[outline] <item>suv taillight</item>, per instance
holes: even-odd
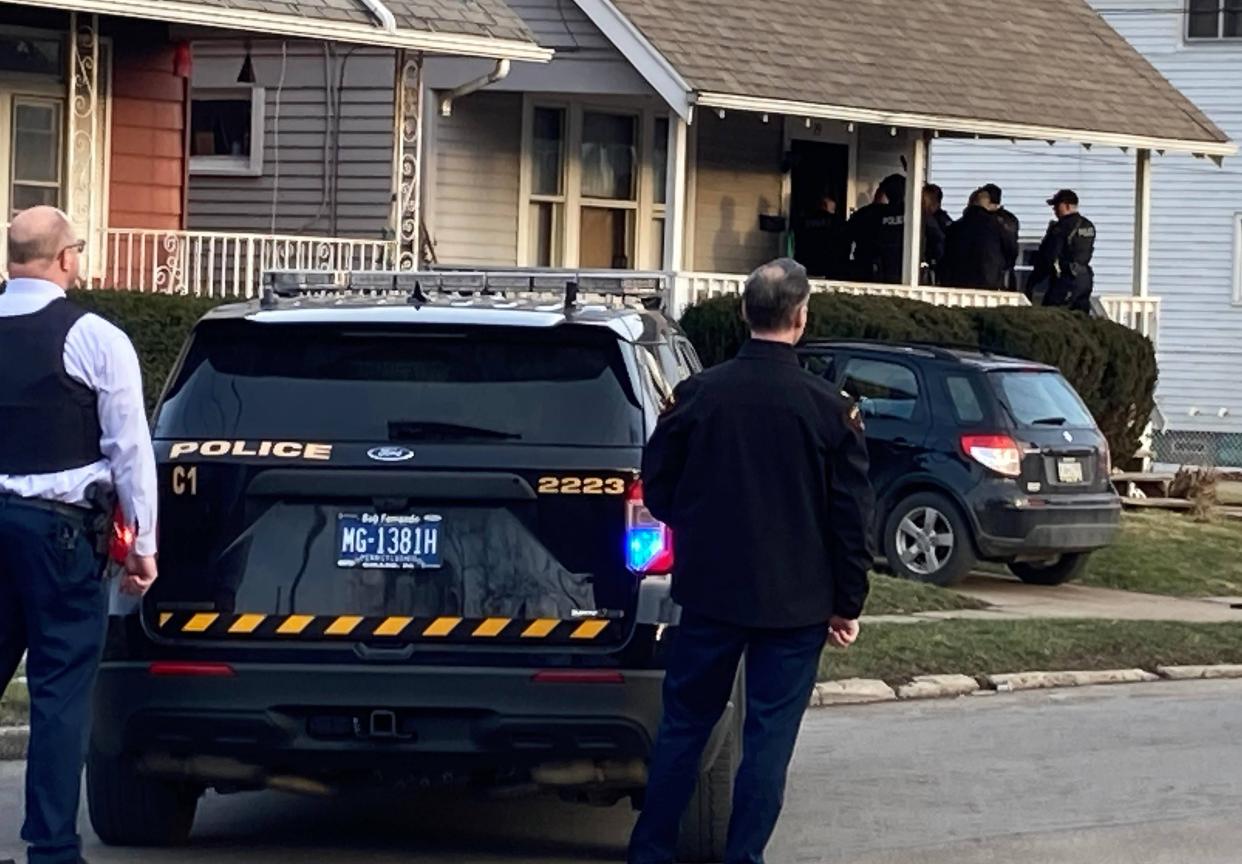
[[[1021,476],[1022,451],[1014,439],[1006,435],[966,435],[961,437],[961,447],[964,454],[991,471],[1006,477],[1015,478]]]
[[[636,480],[628,489],[626,504],[626,560],[629,570],[640,575],[663,575],[671,572],[674,560],[672,532],[667,526],[654,518],[644,505],[641,481]]]

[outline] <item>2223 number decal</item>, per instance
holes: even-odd
[[[543,495],[624,495],[626,490],[626,481],[621,478],[579,477],[542,477],[538,483],[538,494]]]

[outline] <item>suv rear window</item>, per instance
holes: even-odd
[[[616,336],[596,328],[565,326],[554,330],[498,327],[405,330],[379,326],[272,324],[224,320],[199,325],[184,364],[159,413],[155,434],[163,439],[278,437],[345,442],[507,442],[524,445],[631,446],[643,443],[642,416]]]
[[[1024,427],[1047,426],[1064,426],[1072,428],[1094,428],[1096,424],[1091,414],[1070,384],[1058,372],[1042,371],[1021,371],[1017,372],[992,372],[989,376],[999,396],[1017,423]]]

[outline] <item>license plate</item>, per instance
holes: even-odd
[[[442,566],[441,552],[444,523],[440,515],[355,514],[342,512],[337,518],[336,546],[338,567],[345,568],[389,569],[402,570],[436,569]]]
[[[1058,461],[1058,478],[1060,483],[1065,484],[1074,484],[1083,483],[1085,479],[1083,466],[1082,462],[1072,459],[1062,459]]]

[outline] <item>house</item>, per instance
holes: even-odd
[[[1242,466],[1242,236],[1242,163],[1228,158],[1220,165],[1185,154],[1170,153],[1154,160],[1150,180],[1151,224],[1145,294],[1160,303],[1159,357],[1161,373],[1158,401],[1168,434],[1156,438],[1158,461]],[[1037,245],[1050,215],[1043,201],[1057,188],[1074,187],[1083,199],[1083,209],[1099,226],[1096,261],[1097,291],[1118,293],[1134,283],[1135,242],[1130,226],[1136,187],[1133,161],[1115,150],[1086,150],[1073,144],[973,142],[939,142],[934,148],[932,177],[946,189],[946,198],[957,203],[982,182],[993,181],[1004,187],[1006,205],[1023,220],[1023,241]],[[1090,0],[1102,16],[1170,82],[1187,95],[1232,137],[1242,137],[1242,9],[1228,0]]]
[[[547,62],[552,52],[538,46],[522,20],[500,0],[309,0],[297,3],[262,3],[215,0],[20,0],[0,4],[0,211],[7,213],[39,203],[65,208],[87,242],[85,276],[93,286],[200,292],[208,282],[222,292],[247,294],[264,266],[354,267],[415,261],[420,227],[422,71],[425,58],[444,55],[486,58],[487,62]],[[188,232],[191,176],[249,176],[262,183],[264,113],[255,88],[216,93],[205,114],[195,110],[188,83],[193,74],[193,44],[209,49],[218,40],[236,43],[259,38],[277,40],[281,75],[298,64],[287,47],[363,57],[380,50],[388,63],[383,102],[388,124],[378,169],[368,166],[383,186],[378,218],[390,227],[388,242],[311,238],[297,231],[282,236],[274,214],[252,233],[241,233],[245,219],[226,219],[227,232]],[[281,176],[281,156],[296,135],[284,144],[273,141],[274,179],[267,194],[274,201],[300,194],[297,176]],[[234,188],[230,208],[235,216],[259,209],[254,195]],[[283,107],[277,90],[274,119],[279,124]]]
[[[1111,149],[1146,177],[1154,150],[1219,157],[1236,152],[1228,138],[1081,0],[948,0],[931,4],[915,0],[731,0],[510,0],[504,13],[496,0],[433,0],[447,26],[461,27],[456,12],[494,6],[490,48],[424,53],[421,87],[403,86],[404,99],[392,99],[402,55],[382,39],[296,39],[291,31],[257,27],[231,35],[175,31],[192,43],[183,207],[172,224],[142,238],[162,248],[173,272],[157,285],[199,293],[249,294],[255,286],[252,264],[331,268],[430,265],[639,269],[671,274],[675,308],[712,293],[738,290],[750,269],[791,247],[795,212],[827,187],[852,208],[869,201],[882,177],[900,171],[917,190],[926,178],[932,141],[961,137],[1073,142]],[[817,284],[818,289],[894,294],[950,304],[1024,304],[1018,293],[926,288],[918,284],[922,211],[912,193],[905,213],[905,269],[899,285]],[[1158,301],[1135,294],[1131,284],[1108,307],[1127,323],[1155,336]],[[133,256],[111,255],[101,283],[150,288]],[[323,9],[428,8],[389,0],[320,0],[295,7]],[[1092,56],[1092,75],[1046,60],[1062,51]],[[422,162],[394,173],[403,138]],[[1136,198],[1132,230],[1146,232],[1150,213]],[[443,24],[421,21],[423,34]]]

